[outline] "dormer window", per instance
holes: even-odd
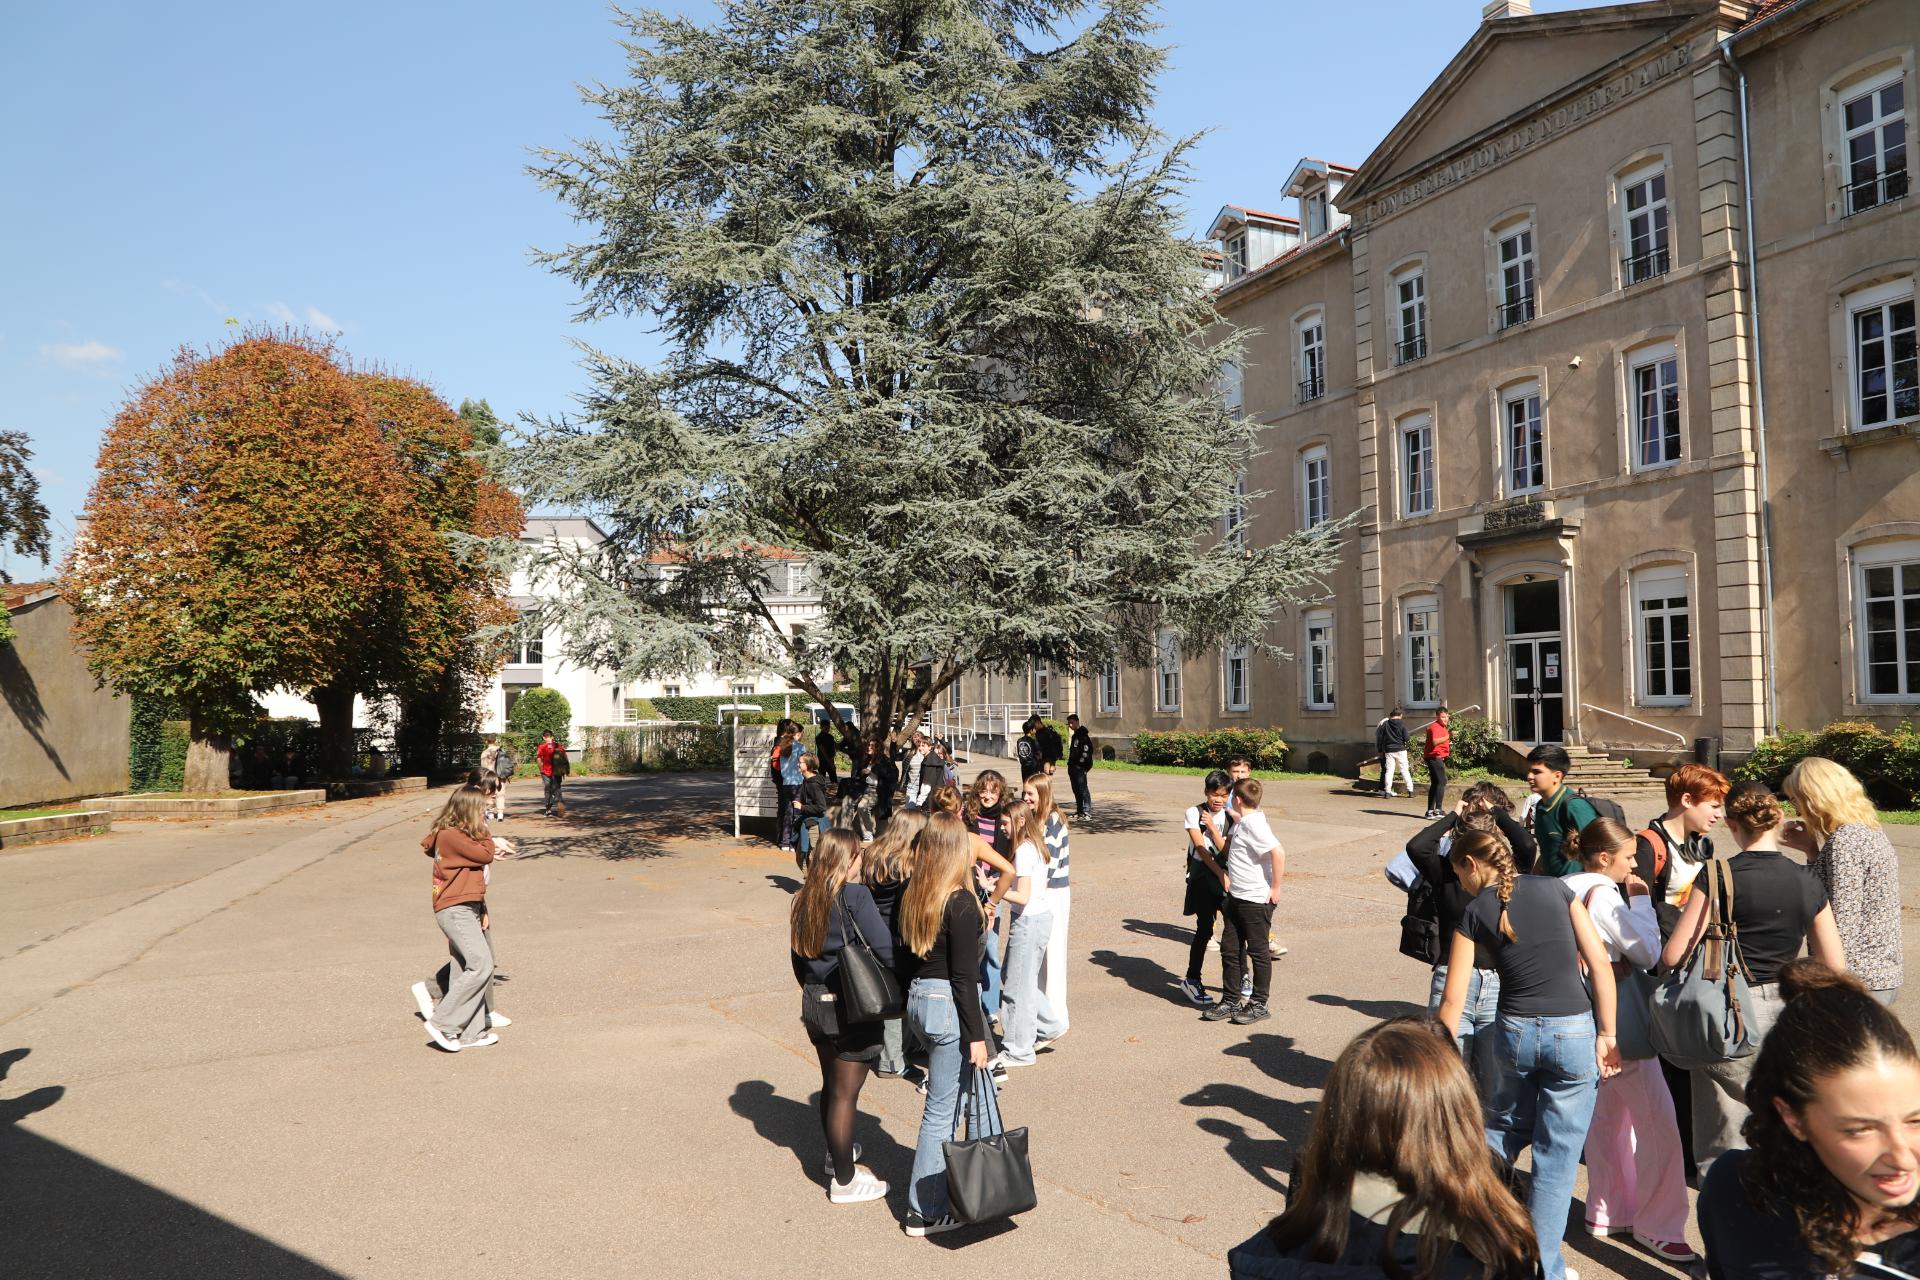
[[[1234,280],[1245,274],[1248,268],[1247,236],[1243,233],[1229,237],[1224,244],[1227,279]]]
[[[1328,229],[1328,198],[1326,190],[1322,188],[1307,195],[1303,201],[1303,215],[1304,233],[1307,239],[1313,239],[1326,233]]]

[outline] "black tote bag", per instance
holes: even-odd
[[[967,1140],[942,1143],[947,1169],[949,1198],[955,1214],[963,1222],[974,1223],[1010,1217],[1033,1209],[1038,1205],[1028,1153],[1028,1130],[1024,1127],[1010,1131],[1004,1130],[990,1073],[975,1069],[967,1106]]]
[[[843,923],[843,942],[838,964],[841,1016],[847,1023],[870,1023],[901,1016],[905,1003],[899,977],[875,956],[842,901],[839,905]]]

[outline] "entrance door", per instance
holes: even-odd
[[[1562,743],[1565,729],[1565,678],[1560,630],[1560,585],[1557,580],[1518,584],[1507,588],[1507,637],[1508,731],[1511,738],[1527,744]]]

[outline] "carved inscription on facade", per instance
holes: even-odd
[[[1627,71],[1539,115],[1474,150],[1369,203],[1364,217],[1368,224],[1401,211],[1427,197],[1490,170],[1523,151],[1555,137],[1688,68],[1692,60],[1690,46],[1684,42],[1671,47],[1652,60]]]
[[[1545,504],[1541,501],[1531,501],[1488,510],[1484,515],[1484,530],[1490,532],[1527,527],[1544,523],[1546,518]]]

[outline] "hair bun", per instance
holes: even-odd
[[[1866,987],[1852,974],[1836,971],[1819,961],[1811,958],[1799,958],[1780,969],[1778,976],[1783,1001],[1789,1004],[1802,997],[1826,992],[1843,991],[1871,1000],[1872,996]]]
[[[1742,784],[1731,792],[1724,803],[1724,810],[1728,818],[1748,831],[1768,831],[1784,822],[1784,811],[1777,797],[1764,783],[1755,781]]]

